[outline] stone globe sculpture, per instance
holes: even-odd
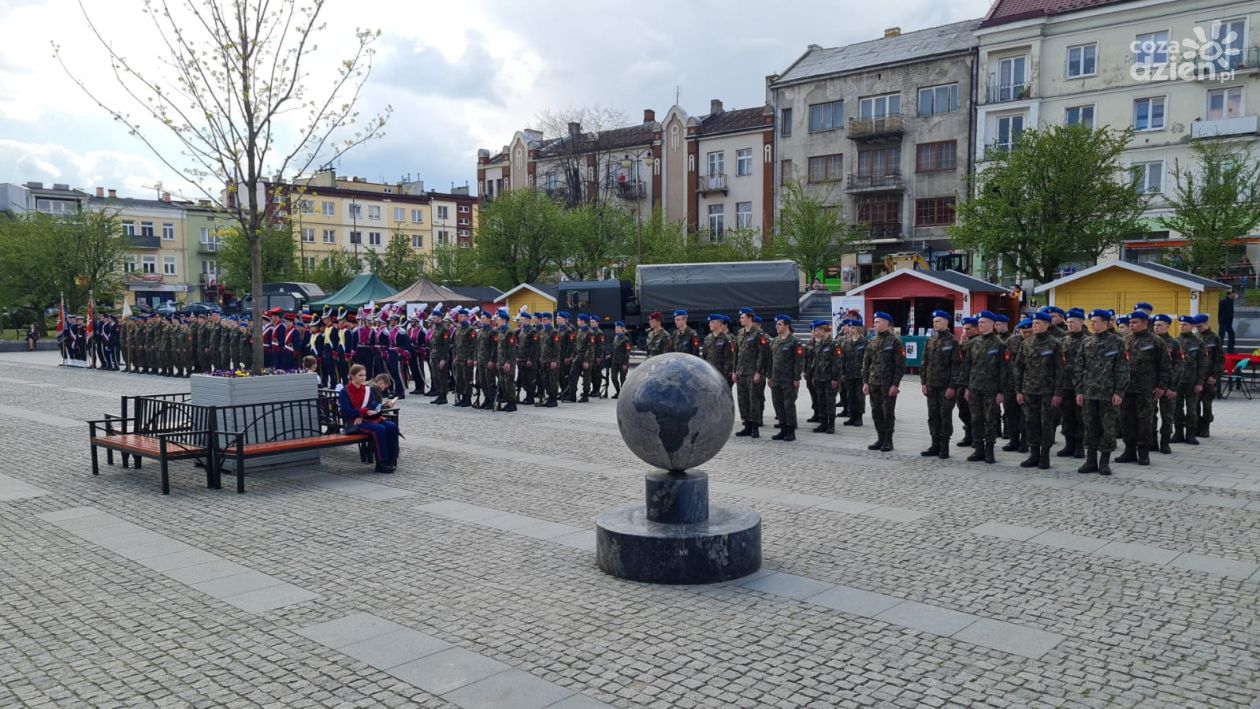
[[[729,385],[713,367],[699,357],[678,353],[656,356],[635,368],[621,389],[617,410],[619,428],[626,445],[641,459],[657,468],[645,474],[645,501],[612,508],[597,518],[597,563],[608,574],[635,581],[677,584],[707,583],[740,578],[761,568],[761,521],[758,513],[741,507],[709,504],[707,473],[696,469],[717,454],[732,434],[735,408]]]

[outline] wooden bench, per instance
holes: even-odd
[[[129,459],[134,457],[136,466],[140,468],[142,459],[147,458],[159,461],[163,494],[169,494],[169,461],[192,459],[199,461],[207,475],[207,488],[220,488],[219,472],[214,460],[212,407],[199,406],[188,403],[185,394],[148,397],[122,397],[122,416],[107,415],[104,419],[88,421],[93,475],[99,475],[99,448],[107,450],[107,463],[113,466],[113,452],[121,452],[123,468],[128,467]]]

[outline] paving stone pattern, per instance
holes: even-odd
[[[619,442],[612,401],[497,414],[404,401],[402,462],[395,476],[373,475],[352,450],[331,450],[318,470],[251,474],[248,493],[204,489],[204,475],[187,462],[172,465],[172,495],[161,496],[155,465],[91,473],[83,421],[115,409],[119,393],[186,391],[186,380],[58,369],[47,353],[0,354],[5,376],[0,402],[0,606],[0,706],[515,706],[699,707],[1024,706],[1249,707],[1260,697],[1260,578],[1244,572],[1260,563],[1260,434],[1254,426],[1260,401],[1218,401],[1213,436],[1196,449],[1180,445],[1145,468],[1119,464],[1112,480],[1075,474],[1076,461],[1052,458],[1052,471],[1018,469],[1019,454],[999,453],[999,465],[980,465],[918,456],[927,443],[924,403],[910,380],[899,408],[895,452],[870,453],[871,426],[821,436],[803,428],[795,445],[735,438],[707,466],[715,497],[753,507],[763,515],[765,569],[753,578],[710,586],[672,587],[627,583],[596,570],[589,531],[601,510],[642,497],[643,465]],[[365,616],[389,623],[380,633],[325,642],[303,632],[343,618]],[[416,510],[438,502],[445,512]]]

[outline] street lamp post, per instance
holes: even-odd
[[[636,162],[640,161],[647,167],[650,175],[656,161],[650,148],[641,153],[637,153],[632,159],[630,154],[624,154],[620,164],[624,170],[629,171]],[[637,192],[642,181],[636,178],[634,189],[636,193],[636,250],[637,254],[636,269],[642,263],[642,248],[641,239],[642,233],[641,210],[641,204],[637,197]]]

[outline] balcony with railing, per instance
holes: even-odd
[[[901,113],[890,113],[883,116],[877,116],[861,118],[850,118],[848,122],[848,137],[852,140],[872,140],[896,138],[904,135],[904,120]]]
[[[620,198],[633,201],[646,198],[646,185],[641,181],[626,180],[616,182],[616,193]]]
[[[845,186],[845,191],[849,193],[857,193],[887,191],[905,191],[904,179],[899,170],[882,174],[850,173]]]
[[[156,235],[147,235],[125,234],[126,242],[129,248],[142,249],[160,249],[161,245],[161,239]]]
[[[221,249],[221,242],[217,240],[213,241],[203,241],[199,243],[198,252],[201,254],[215,254]]]
[[[1031,85],[1027,82],[1022,82],[1006,84],[999,83],[996,78],[991,76],[988,89],[988,103],[998,103],[1021,100],[1031,97]]]
[[[902,224],[897,221],[889,221],[885,222],[861,223],[855,226],[859,233],[867,240],[890,239],[897,239],[902,237]]]
[[[727,176],[723,173],[713,173],[700,175],[699,179],[698,190],[700,194],[720,193],[724,194],[728,192]]]

